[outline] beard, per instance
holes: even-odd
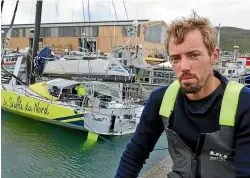
[[[199,81],[200,81],[196,75],[188,73],[184,73],[179,77],[179,81],[181,85],[180,86],[181,90],[186,94],[192,94],[197,93],[201,90],[202,86]],[[188,78],[196,79],[197,81],[197,83],[189,82],[182,83],[181,81],[184,79],[190,79]]]
[[[181,84],[181,89],[184,93],[185,94],[192,94],[197,93],[201,90],[202,86],[197,83],[198,84],[185,83],[185,86],[182,86]]]

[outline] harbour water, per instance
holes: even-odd
[[[34,177],[39,178],[72,177],[95,178],[109,178],[114,177],[121,155],[125,147],[131,136],[130,135],[115,137],[104,137],[109,141],[115,143],[116,147],[108,142],[99,138],[97,143],[90,148],[86,148],[84,144],[88,135],[84,132],[73,130],[37,121],[2,111],[1,115],[2,121],[2,169],[2,177],[7,178],[32,178]],[[155,150],[150,155],[140,174],[141,175],[166,157],[168,154],[168,150]],[[163,148],[167,147],[167,142],[164,133],[162,134],[155,148]]]

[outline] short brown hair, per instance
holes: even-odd
[[[203,37],[203,42],[208,50],[208,54],[211,56],[216,47],[216,33],[212,26],[211,27],[210,22],[208,19],[204,18],[189,18],[187,19],[183,18],[179,20],[174,20],[171,24],[167,26],[167,37],[165,41],[165,45],[168,55],[169,53],[169,47],[170,37],[174,38],[175,44],[179,44],[183,42],[187,33],[195,29],[198,29],[201,33]]]

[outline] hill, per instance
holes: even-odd
[[[236,45],[237,46],[239,46],[240,50],[241,53],[246,52],[250,53],[250,30],[243,29],[234,27],[221,27],[220,29],[221,33],[220,40],[220,46],[221,50],[226,51],[233,51],[233,47]],[[219,28],[217,27],[216,27],[217,29]]]

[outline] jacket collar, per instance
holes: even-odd
[[[228,85],[229,80],[224,76],[219,73],[219,71],[215,70],[214,71],[214,76],[219,79],[222,83],[223,87],[226,88],[227,83]]]

